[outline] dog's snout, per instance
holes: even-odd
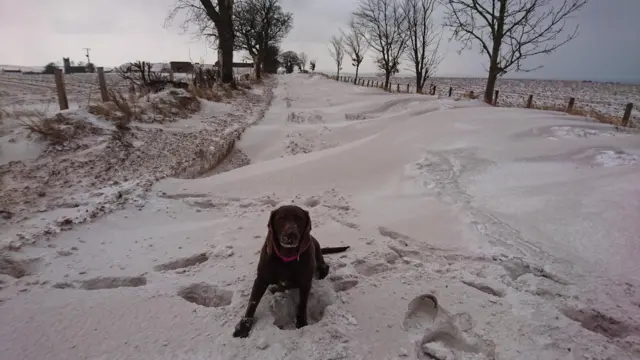
[[[287,241],[288,240],[292,242],[294,242],[298,240],[298,232],[294,230],[285,233],[285,237]]]

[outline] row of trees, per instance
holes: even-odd
[[[439,5],[444,6],[444,26],[452,31],[451,39],[455,39],[462,44],[461,52],[476,45],[487,58],[489,65],[487,83],[484,96],[485,101],[492,103],[496,80],[509,71],[524,72],[539,69],[525,66],[525,60],[533,56],[551,53],[577,36],[578,26],[565,33],[567,19],[586,4],[588,0],[360,0],[357,10],[353,13],[347,32],[341,31],[341,36],[332,38],[330,42],[330,53],[335,61],[338,72],[342,69],[343,57],[347,53],[356,69],[356,79],[365,54],[369,49],[374,52],[376,65],[385,75],[385,88],[389,88],[391,76],[399,72],[401,59],[407,58],[415,75],[418,92],[422,91],[427,79],[433,75],[442,59],[438,51],[442,33],[434,24],[434,12]]]
[[[422,92],[426,80],[433,75],[442,59],[438,51],[442,32],[435,28],[433,14],[439,0],[361,0],[357,10],[353,13],[346,31],[341,30],[341,35],[332,37],[329,47],[330,54],[336,63],[338,75],[342,67],[344,55],[348,55],[356,69],[356,75],[354,81],[358,80],[359,68],[367,51],[372,50],[375,54],[375,61],[378,68],[383,72],[385,79],[385,88],[390,88],[390,77],[400,72],[400,64],[403,57],[407,58],[411,63],[411,69],[414,73],[418,92]]]
[[[223,83],[233,83],[233,51],[246,51],[254,62],[256,78],[260,79],[262,71],[276,72],[278,67],[279,44],[292,28],[293,24],[293,17],[291,13],[283,10],[278,0],[176,0],[175,6],[169,13],[165,22],[165,26],[169,26],[178,14],[182,15],[184,20],[180,25],[185,32],[191,32],[198,38],[205,39],[210,45],[218,48],[218,54],[220,78]]]

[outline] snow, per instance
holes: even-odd
[[[499,78],[496,85],[496,90],[499,90],[498,105],[502,107],[516,107],[523,108],[527,102],[529,95],[533,95],[533,106],[540,108],[566,108],[569,98],[574,96],[576,109],[582,109],[588,112],[593,110],[605,115],[621,119],[626,106],[630,102],[635,104],[631,117],[633,124],[640,124],[640,113],[637,106],[640,102],[640,84],[630,84],[576,81],[519,79],[509,79]],[[477,95],[483,95],[487,78],[471,78],[435,77],[428,80],[426,88],[432,85],[436,85],[437,95],[443,98],[448,97],[449,87],[453,89],[452,97],[458,98],[472,90]],[[391,78],[392,90],[396,91],[396,84],[400,84],[401,91],[406,91],[406,84],[410,84],[412,91],[415,91],[415,78],[408,75],[403,75]],[[364,75],[362,79],[382,82],[384,77],[373,77]],[[343,73],[344,76],[354,76],[354,74]]]
[[[640,355],[640,225],[638,221],[640,135],[556,112],[487,106],[477,101],[454,101],[415,94],[391,94],[307,75],[279,75],[272,102],[261,121],[246,130],[223,171],[191,179],[166,178],[155,184],[141,203],[59,233],[55,238],[5,254],[19,263],[28,274],[18,279],[2,275],[0,285],[0,353],[8,359],[604,359],[637,359]],[[314,234],[323,246],[350,245],[348,252],[325,256],[332,269],[327,279],[314,281],[309,307],[310,326],[293,328],[297,292],[264,295],[249,339],[234,339],[231,335],[246,307],[270,210],[283,203],[294,203],[310,210]]]

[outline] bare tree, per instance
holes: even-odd
[[[351,58],[352,64],[356,69],[354,83],[357,83],[359,71],[359,68],[364,59],[364,56],[367,50],[367,44],[365,35],[362,30],[358,25],[354,17],[352,17],[349,23],[348,34],[341,30],[342,36],[344,40],[344,46],[346,54]]]
[[[256,78],[260,80],[262,66],[265,60],[267,50],[270,45],[278,45],[291,29],[293,20],[292,14],[284,12],[278,0],[236,0],[234,15],[234,25],[236,37],[236,49],[247,51],[251,57],[254,63]]]
[[[308,61],[308,57],[306,53],[302,52],[298,54],[299,60],[299,65],[301,70],[305,70]]]
[[[233,83],[233,55],[235,39],[233,20],[233,14],[234,0],[217,0],[216,5],[210,0],[176,0],[175,6],[169,13],[165,21],[165,27],[169,25],[178,14],[183,13],[185,16],[181,26],[184,31],[189,31],[190,28],[196,27],[196,36],[205,38],[217,45],[220,76],[223,83]]]
[[[280,54],[280,62],[284,67],[287,74],[293,73],[295,66],[299,66],[300,60],[298,56],[298,54],[293,51],[287,51]]]
[[[391,76],[399,72],[400,59],[403,54],[407,44],[406,17],[399,4],[398,0],[360,0],[359,6],[354,15],[358,24],[366,35],[368,46],[378,54],[376,62],[380,70],[384,71],[385,79],[385,89],[389,89]]]
[[[152,82],[161,80],[163,79],[162,74],[158,73],[152,71],[152,65],[150,62],[140,61],[135,61],[113,68],[114,72],[122,79],[128,81],[133,85],[139,88],[148,88]]]
[[[342,69],[342,65],[345,53],[345,47],[344,49],[343,39],[340,37],[333,36],[330,41],[330,45],[329,49],[330,55],[334,60],[337,67],[337,77],[339,77],[340,72]]]
[[[488,77],[484,97],[485,101],[489,103],[493,102],[493,93],[498,76],[502,76],[510,70],[521,71],[532,71],[541,67],[526,68],[522,61],[535,55],[549,54],[576,37],[578,33],[578,25],[564,38],[559,38],[565,29],[567,19],[586,4],[588,0],[445,0],[446,10],[445,25],[453,30],[452,38],[462,42],[463,47],[460,51],[472,47],[473,43],[479,44],[482,53],[488,57],[489,62]]]
[[[413,72],[415,73],[417,92],[422,92],[427,79],[433,76],[442,59],[441,55],[438,53],[442,32],[436,31],[432,16],[438,4],[438,0],[404,0],[403,7],[407,23],[407,34],[408,38],[407,55],[413,66]]]

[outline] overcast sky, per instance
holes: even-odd
[[[98,65],[111,66],[138,59],[156,62],[204,60],[208,63],[216,62],[216,53],[200,41],[194,41],[191,36],[182,34],[178,26],[163,28],[164,20],[174,0],[0,0],[0,64],[41,66],[51,61],[60,61],[64,55],[77,61],[86,60],[83,48],[90,47],[92,61]],[[590,0],[589,4],[578,13],[572,21],[580,24],[580,36],[553,54],[535,59],[545,67],[533,73],[514,74],[510,76],[561,79],[623,80],[640,81],[640,0]],[[347,23],[350,13],[356,6],[358,0],[283,0],[283,8],[294,13],[294,27],[282,46],[282,50],[304,51],[313,59],[317,59],[319,71],[334,71],[335,66],[328,54],[327,45],[330,37],[339,33],[338,29]],[[485,76],[486,58],[478,53],[477,48],[457,55],[460,44],[444,42],[443,52],[445,56],[437,74],[443,76]],[[362,72],[376,72],[370,52],[362,67]],[[345,61],[345,72],[353,71],[349,61]],[[401,74],[410,75],[403,66]]]

